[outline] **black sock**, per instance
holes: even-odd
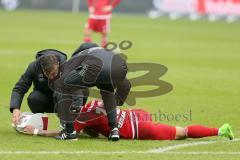
[[[115,108],[114,110],[110,111],[107,115],[109,122],[110,123],[108,123],[111,128],[111,129],[116,128],[118,127],[117,122],[117,118],[116,120],[117,114],[117,112]]]
[[[66,123],[65,126],[65,131],[68,133],[72,133],[74,130],[74,124],[72,123]]]

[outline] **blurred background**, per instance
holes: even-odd
[[[80,11],[87,11],[87,0],[42,0],[12,0],[18,2],[18,8],[22,8],[43,9],[53,9],[57,10],[76,11],[82,10]],[[152,7],[152,1],[147,0],[138,0],[140,1],[134,0],[122,0],[120,6],[115,10],[118,12],[138,12],[143,13],[145,12]],[[11,0],[4,0],[1,2],[6,1],[13,1]]]
[[[126,13],[135,13],[148,14],[150,18],[157,18],[161,16],[167,16],[172,19],[177,19],[183,17],[189,17],[190,20],[197,20],[203,17],[204,18],[206,17],[210,21],[215,21],[221,19],[225,19],[229,24],[239,19],[240,13],[240,0],[183,0],[185,1],[179,0],[122,0],[119,6],[115,10],[115,12]],[[87,11],[87,0],[50,0],[52,1],[44,0],[1,0],[2,7],[8,10],[15,10],[16,8],[23,9],[47,9],[62,10],[76,12],[83,11]]]
[[[109,41],[118,45],[124,40],[128,40],[133,43],[132,47],[126,50],[119,49],[115,52],[127,54],[127,62],[135,64],[155,63],[163,65],[169,70],[157,80],[170,83],[173,87],[171,91],[160,96],[146,97],[137,97],[135,106],[123,105],[129,108],[142,108],[153,114],[165,113],[167,115],[187,115],[191,114],[191,120],[185,121],[165,120],[160,122],[174,125],[183,126],[191,124],[202,124],[210,126],[220,126],[226,122],[232,124],[236,137],[240,137],[240,124],[239,120],[240,106],[239,100],[240,90],[240,25],[239,21],[240,9],[240,0],[121,0],[113,11],[113,16],[111,20],[111,31],[109,35]],[[9,111],[11,93],[13,88],[30,63],[35,60],[36,53],[41,50],[51,48],[59,50],[67,54],[69,58],[84,40],[84,30],[89,16],[87,4],[87,0],[0,0],[0,123],[0,136],[3,150],[21,150],[24,143],[24,149],[37,151],[45,149],[54,150],[59,149],[69,151],[68,147],[79,149],[80,144],[87,150],[103,150],[103,145],[107,146],[104,141],[95,141],[84,140],[77,143],[61,143],[51,140],[45,142],[40,138],[19,135],[11,129],[12,115]],[[111,151],[156,148],[163,145],[182,142],[163,142],[153,141],[135,142],[121,141],[119,145],[113,147]],[[239,152],[240,143],[236,142],[229,145],[219,145],[199,148],[195,150],[214,151],[224,151]],[[152,82],[153,78],[149,77],[146,83],[133,87],[132,91],[147,91],[158,88]],[[129,71],[128,78],[132,79],[146,74],[149,69],[147,65],[134,72]],[[56,129],[59,121],[55,114],[50,114],[50,128]],[[27,102],[27,97],[31,93],[32,87],[24,97],[21,111],[30,111]],[[99,43],[102,36],[94,33],[92,37],[93,41]],[[208,155],[212,158],[201,157],[201,159],[214,159],[218,156]],[[139,159],[149,159],[150,154],[146,154],[147,158],[142,155]],[[175,159],[181,159],[180,155],[176,155]],[[218,155],[223,159],[225,155]],[[129,157],[122,157],[122,159],[129,159]],[[230,159],[234,157],[229,154],[230,158],[225,159]],[[155,71],[160,73],[160,68]],[[68,154],[65,159],[70,159]],[[191,160],[194,155],[189,155]],[[194,156],[199,160],[199,155]],[[186,160],[185,154],[182,159]],[[170,155],[166,155],[168,160]]]

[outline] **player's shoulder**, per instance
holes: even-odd
[[[36,67],[37,63],[38,64],[36,60],[32,61],[31,61],[28,66],[29,67]]]
[[[92,100],[86,104],[82,109],[81,112],[90,112],[94,110],[96,110],[96,108],[102,108],[103,106],[103,102],[100,100]]]

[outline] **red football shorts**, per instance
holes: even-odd
[[[157,123],[154,123],[150,121],[140,121],[138,125],[139,133],[139,139],[159,140],[174,140],[176,135],[176,127],[168,125],[161,124]]]
[[[167,125],[158,123],[154,123],[152,120],[151,115],[147,112],[143,110],[139,109],[134,109],[136,110],[133,110],[138,120],[138,139],[142,139],[157,140],[174,140],[176,135],[176,127],[174,126]]]
[[[87,28],[96,32],[106,33],[110,31],[110,18],[106,19],[96,19],[90,18],[88,19]]]

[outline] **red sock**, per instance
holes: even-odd
[[[218,128],[211,128],[199,125],[191,125],[193,126],[188,126],[186,127],[187,137],[192,138],[199,138],[213,136],[217,136],[218,134]]]
[[[92,42],[92,41],[91,37],[85,37],[84,40],[84,42]]]

